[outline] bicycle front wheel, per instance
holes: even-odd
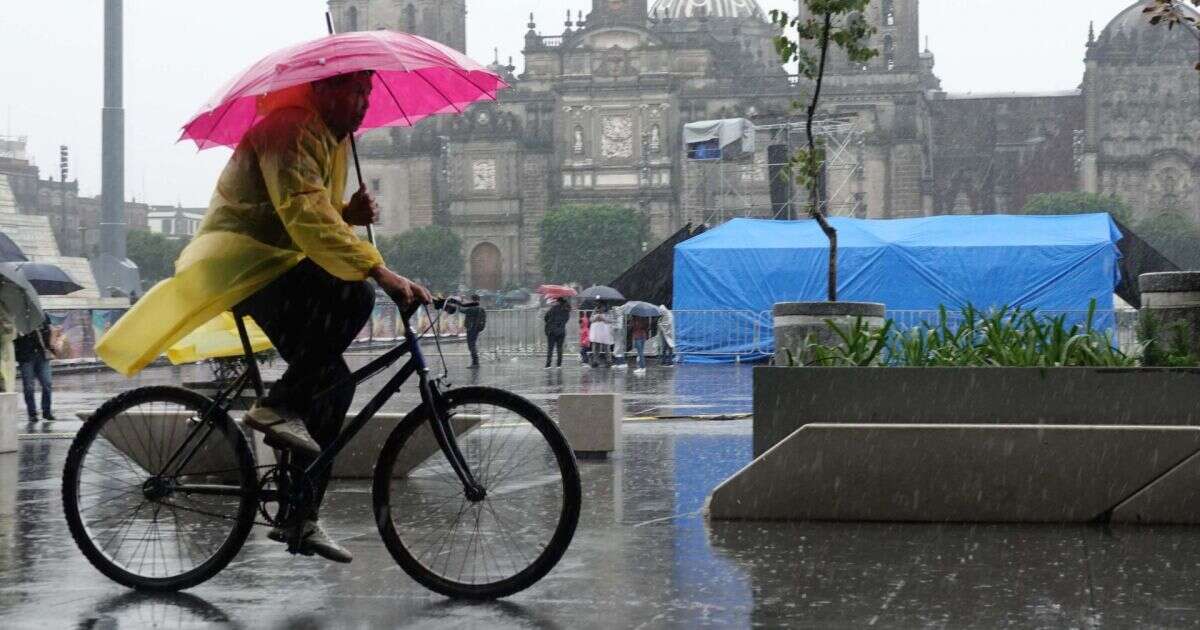
[[[477,503],[466,498],[463,486],[435,441],[427,406],[419,407],[394,430],[382,450],[375,472],[373,494],[375,514],[385,544],[399,565],[413,578],[431,590],[454,598],[495,599],[522,591],[546,575],[563,556],[573,536],[580,514],[581,486],[573,452],[553,421],[536,406],[515,394],[491,388],[473,387],[449,391],[442,395],[460,448],[471,472],[487,494]]]
[[[253,457],[244,436],[224,410],[213,408],[212,400],[190,391],[171,387],[150,387],[126,392],[106,403],[82,426],[69,450],[63,474],[63,509],[73,538],[87,559],[104,575],[125,586],[148,591],[174,591],[197,585],[219,572],[237,554],[253,525],[257,485]]]

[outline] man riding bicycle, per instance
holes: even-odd
[[[337,76],[278,92],[259,100],[261,121],[242,139],[219,179],[210,206],[198,233],[176,261],[176,276],[156,286],[100,340],[95,350],[110,366],[127,375],[137,372],[187,333],[226,310],[253,317],[288,364],[287,370],[246,416],[245,424],[264,433],[270,445],[292,449],[297,466],[306,467],[339,433],[355,392],[352,384],[315,400],[313,396],[351,374],[341,355],[366,324],[373,308],[375,291],[365,280],[370,278],[399,304],[431,302],[427,289],[388,269],[375,246],[358,238],[352,226],[364,226],[378,220],[377,205],[364,187],[343,204],[350,136],[360,127],[368,107],[372,76],[368,71]],[[311,513],[304,520],[300,552],[349,563],[353,556],[329,537],[319,524],[317,511],[329,478],[327,472],[317,484]],[[286,543],[287,532],[276,528],[268,536]]]

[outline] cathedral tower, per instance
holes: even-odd
[[[338,31],[387,29],[408,32],[440,42],[460,51],[466,51],[466,0],[329,0],[329,9],[333,16]]]

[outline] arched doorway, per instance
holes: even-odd
[[[472,288],[494,291],[500,289],[502,277],[502,256],[498,247],[491,243],[485,242],[476,246],[472,251],[470,258],[470,272]]]

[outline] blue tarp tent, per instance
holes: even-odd
[[[1118,242],[1122,235],[1107,213],[1064,216],[946,216],[892,220],[830,219],[839,234],[839,300],[883,302],[890,311],[935,311],[941,304],[955,310],[969,303],[983,309],[1007,305],[1050,311],[1086,311],[1093,298],[1101,311],[1111,311],[1113,290],[1120,281]],[[785,301],[823,301],[826,297],[828,242],[815,221],[735,219],[675,247],[674,286],[678,351],[694,361],[752,360],[774,351],[770,324],[772,304]],[[1112,326],[1110,312],[1099,315],[1096,326]]]

